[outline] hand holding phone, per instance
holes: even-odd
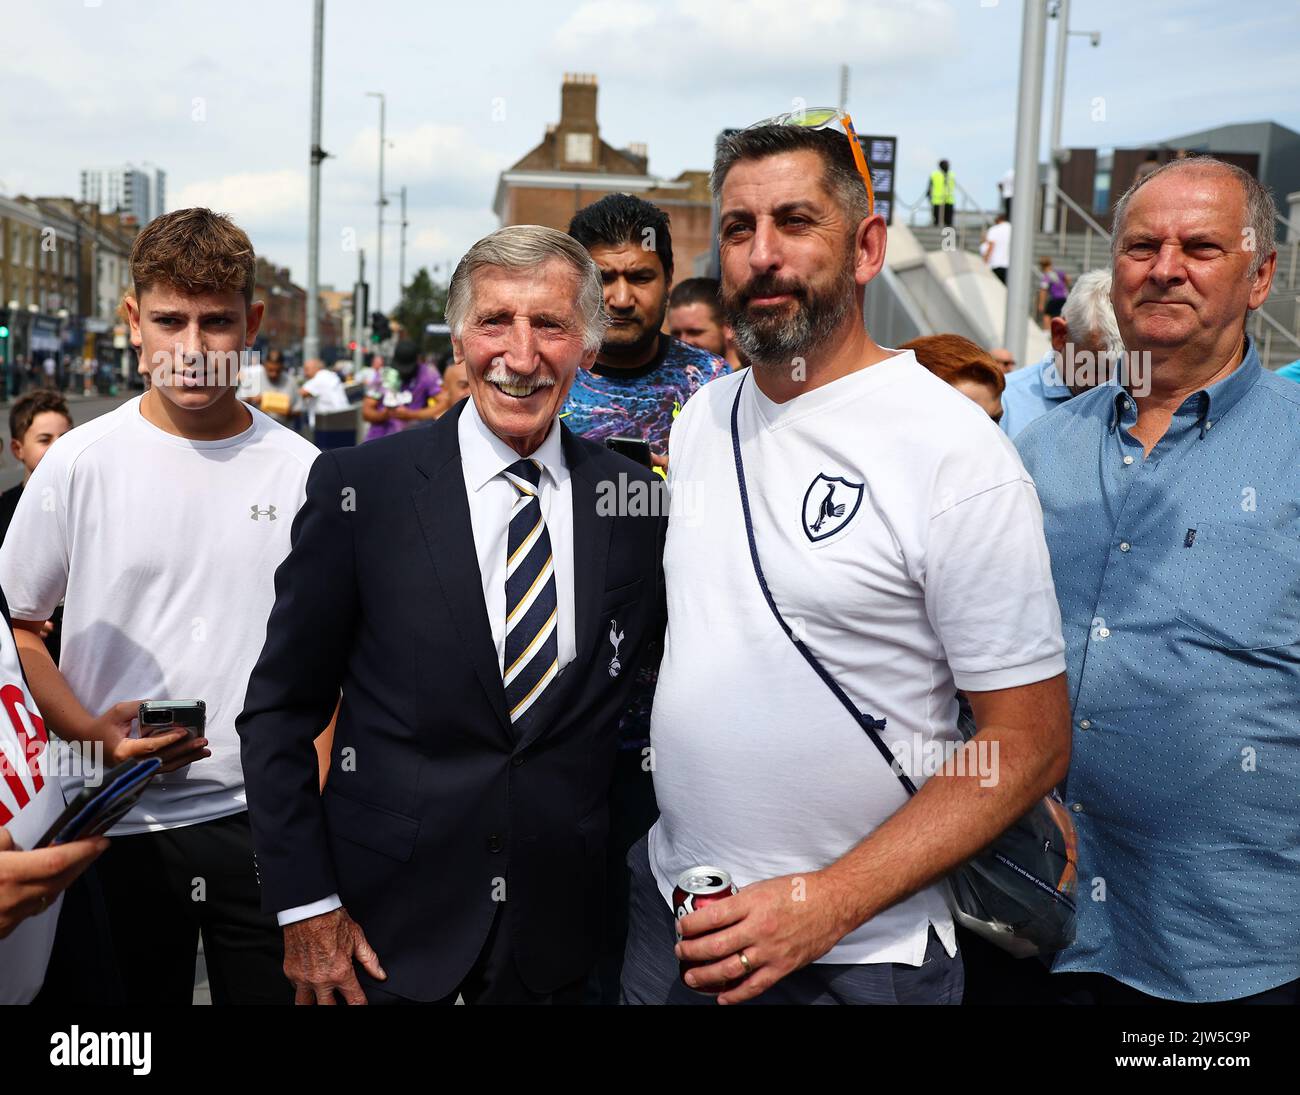
[[[627,437],[611,437],[606,439],[605,444],[607,448],[631,459],[647,468],[652,466],[651,452],[649,442],[641,438]]]
[[[206,737],[191,737],[188,728],[153,725],[153,736],[131,736],[142,704],[140,700],[117,703],[102,713],[87,729],[82,737],[103,742],[107,761],[111,764],[119,764],[128,759],[156,756],[163,762],[163,772],[169,772],[211,755]],[[142,734],[149,735],[149,728],[141,727]]]

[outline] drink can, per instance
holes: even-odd
[[[685,917],[711,904],[729,897],[738,892],[729,873],[713,865],[700,865],[682,872],[677,878],[672,897],[675,918],[679,921]],[[685,985],[685,974],[690,969],[709,962],[689,962],[679,961],[679,973]],[[708,995],[716,995],[719,990],[704,993]]]

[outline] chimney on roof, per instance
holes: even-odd
[[[597,79],[594,74],[576,73],[565,73],[561,93],[561,113],[559,125],[560,130],[597,133]]]

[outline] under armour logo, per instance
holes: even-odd
[[[276,507],[273,503],[264,509],[260,509],[255,503],[250,507],[251,511],[250,519],[256,521],[261,516],[266,516],[272,521],[276,520]]]

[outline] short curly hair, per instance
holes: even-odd
[[[170,285],[186,293],[241,292],[247,303],[251,304],[256,280],[256,258],[250,239],[229,217],[206,208],[194,207],[174,211],[157,217],[141,230],[132,248],[130,264],[134,293],[137,303],[145,289],[161,284]]]

